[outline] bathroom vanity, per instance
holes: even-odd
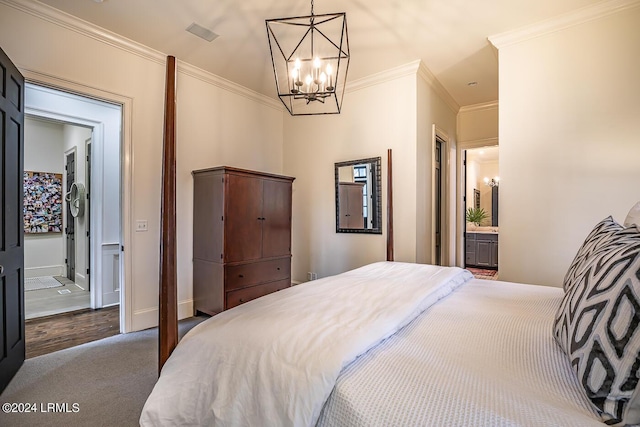
[[[466,266],[471,267],[477,267],[493,269],[498,269],[498,232],[490,230],[480,230],[476,231],[467,231],[466,236],[466,247],[465,254]]]

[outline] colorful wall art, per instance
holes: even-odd
[[[24,171],[24,203],[23,207],[24,217],[24,233],[58,233],[62,232],[62,203],[63,199],[62,188],[62,174],[42,172],[34,172]]]

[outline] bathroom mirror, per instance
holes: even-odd
[[[376,157],[335,163],[335,189],[336,211],[336,233],[359,233],[382,234],[381,223],[382,219],[381,192],[381,157]]]

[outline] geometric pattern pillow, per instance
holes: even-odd
[[[597,249],[601,247],[612,234],[624,228],[619,224],[610,216],[609,216],[596,225],[588,235],[579,249],[566,274],[563,283],[563,288],[566,292],[568,288],[575,284],[577,280],[588,266],[592,260],[591,256]]]
[[[624,226],[626,227],[630,227],[634,225],[636,225],[640,226],[640,202],[638,202],[631,208],[624,222]]]
[[[592,261],[578,276],[575,283],[566,292],[556,315],[554,323],[554,337],[568,356],[585,393],[608,425],[640,424],[640,371],[640,229],[635,226],[614,232],[591,253]]]

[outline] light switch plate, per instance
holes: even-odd
[[[148,224],[147,220],[137,220],[136,223],[136,232],[148,231]]]

